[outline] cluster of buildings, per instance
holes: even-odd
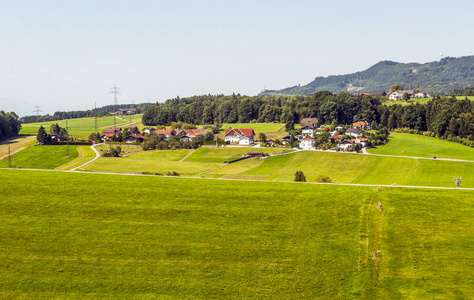
[[[179,137],[181,141],[190,141],[194,139],[199,135],[203,134],[208,129],[192,129],[188,130],[174,129],[163,129],[157,130],[152,127],[146,127],[142,129],[142,133],[132,133],[134,129],[131,127],[127,130],[131,133],[125,137],[123,137],[126,143],[140,143],[148,139],[150,135],[162,135],[166,139],[175,136]],[[113,138],[118,136],[122,131],[122,127],[113,127],[102,130],[101,140],[106,141],[112,140]]]
[[[343,126],[337,126],[333,132],[329,131],[330,135],[328,141],[332,144],[337,144],[335,150],[340,151],[346,151],[354,146],[359,145],[363,148],[368,145],[368,140],[362,137],[363,133],[362,129],[370,130],[371,128],[369,123],[365,121],[359,121],[352,124],[352,127],[347,129],[342,136],[337,133],[343,130]],[[323,127],[317,127],[318,118],[303,118],[300,124],[301,126],[301,135],[299,138],[299,147],[304,150],[312,150],[316,149],[315,145],[316,141],[315,138],[317,134],[321,134],[324,129]],[[352,138],[343,139],[343,136],[348,136]]]
[[[387,93],[383,91],[367,92],[361,92],[353,93],[352,96],[356,97],[365,95],[376,96],[388,96],[389,101],[390,100],[400,100],[402,99],[404,94],[407,93],[409,97],[409,99],[415,99],[428,98],[431,96],[430,95],[422,91],[410,90],[396,90],[392,91],[387,94]]]

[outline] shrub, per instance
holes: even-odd
[[[295,176],[295,177],[294,181],[297,182],[306,182],[306,178],[303,172],[301,171],[296,171]]]
[[[327,183],[332,183],[332,179],[331,181],[330,177],[322,175],[320,175],[316,180],[316,182]]]

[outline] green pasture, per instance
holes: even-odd
[[[432,157],[458,159],[474,161],[474,148],[469,147],[461,144],[424,136],[420,135],[400,133],[390,133],[389,141],[386,145],[371,149],[367,149],[369,153],[376,154],[419,157]]]
[[[219,148],[203,147],[194,151],[190,156],[186,158],[185,162],[208,162],[223,163],[228,161],[232,161],[240,158],[250,152],[261,152],[271,154],[287,152],[294,150],[289,150],[273,148],[251,148],[229,147]]]
[[[76,148],[78,152],[78,156],[74,159],[62,165],[55,168],[57,170],[70,170],[83,164],[89,161],[95,157],[96,155],[94,151],[92,150],[90,146],[79,146]]]
[[[430,98],[413,99],[409,100],[406,102],[403,100],[388,100],[382,103],[385,105],[389,105],[388,106],[396,104],[405,105],[403,106],[408,105],[419,103],[422,104],[427,103],[427,102],[432,100],[432,97],[428,97]],[[459,100],[463,100],[467,97],[465,96],[457,96],[455,97]],[[468,100],[474,101],[474,96],[467,96]],[[449,96],[448,96],[446,97],[451,97]]]
[[[472,191],[360,187],[290,183],[231,181],[196,179],[12,170],[0,170],[0,237],[0,298],[39,299],[290,299],[472,299],[474,295],[472,250],[474,241],[474,196]],[[375,206],[379,203],[383,206],[379,211]]]
[[[70,136],[80,139],[87,139],[89,135],[95,131],[95,118],[91,117],[92,118],[85,118],[71,119],[67,120],[69,129]],[[53,124],[57,123],[62,127],[66,128],[66,120],[60,120],[58,121],[53,121],[37,123],[30,123],[22,124],[21,134],[33,135],[37,135],[39,127],[42,126],[49,132],[49,127]],[[98,117],[98,124],[99,132],[106,128],[113,127],[114,125],[114,117],[112,116]],[[124,116],[116,120],[116,127],[130,127],[130,116]],[[141,117],[142,117],[141,113],[136,115],[132,115],[132,126],[139,126],[139,129],[142,130]]]
[[[163,174],[174,171],[179,173],[183,176],[197,176],[203,172],[212,170],[222,166],[223,164],[203,162],[184,162],[180,161],[195,150],[156,150],[154,151],[142,151],[131,153],[125,157],[114,158],[102,157],[95,161],[83,167],[82,170],[88,171],[116,173],[138,173],[147,172]]]
[[[67,145],[43,145],[41,146],[31,146],[12,156],[12,167],[15,168],[44,169],[54,169],[73,160],[78,157],[79,154],[77,148],[82,146],[70,145],[70,156],[67,157]],[[0,168],[8,168],[8,158],[0,160]]]

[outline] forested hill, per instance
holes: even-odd
[[[276,95],[304,95],[311,94],[317,91],[328,90],[336,93],[342,91],[353,92],[388,91],[393,84],[399,84],[406,89],[423,89],[425,92],[438,94],[451,92],[455,89],[463,88],[469,86],[474,86],[474,56],[467,56],[458,58],[446,57],[441,60],[423,64],[415,63],[399,63],[391,61],[383,61],[378,63],[364,71],[346,75],[340,75],[324,77],[318,77],[313,81],[306,85],[302,86],[295,86],[279,90],[268,90],[261,94]]]

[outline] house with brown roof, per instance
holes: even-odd
[[[178,135],[178,133],[181,131],[177,129],[160,129],[155,131],[156,135],[162,135],[166,137],[167,138]]]
[[[318,118],[303,118],[300,123],[300,124],[302,128],[308,126],[312,126],[313,128],[317,128]]]
[[[131,134],[125,138],[125,142],[128,143],[142,143],[143,141],[148,139],[149,138],[140,134]]]
[[[249,145],[254,143],[255,133],[253,129],[227,129],[224,135],[224,138],[225,142],[233,143],[237,143],[241,145]]]

